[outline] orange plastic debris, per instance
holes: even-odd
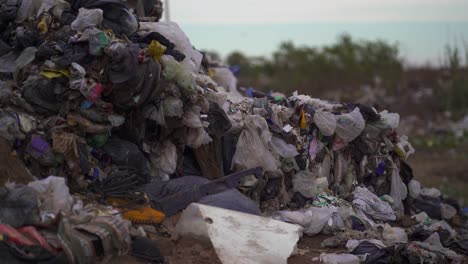
[[[161,223],[164,219],[165,215],[161,212],[153,209],[149,207],[142,207],[134,210],[130,210],[123,213],[123,217],[128,220],[129,220],[133,223],[138,224],[156,224]]]

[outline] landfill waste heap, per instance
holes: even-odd
[[[468,250],[467,222],[459,203],[435,189],[424,188],[413,176],[412,169],[405,161],[414,151],[406,136],[398,135],[399,115],[360,104],[330,102],[298,94],[287,97],[275,97],[252,91],[245,97],[237,89],[237,81],[228,67],[214,61],[194,48],[177,23],[138,18],[125,2],[114,0],[0,0],[0,185],[0,255],[3,263],[110,263],[115,256],[131,255],[150,263],[164,263],[168,261],[139,227],[150,225],[159,227],[167,220],[179,215],[174,235],[201,237],[211,242],[221,263],[286,263],[302,235],[312,236],[321,233],[331,236],[322,243],[322,247],[346,247],[348,254],[321,254],[321,262],[330,263],[461,263]]]

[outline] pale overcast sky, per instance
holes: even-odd
[[[398,43],[402,56],[411,63],[423,64],[427,62],[438,64],[443,57],[444,47],[448,44],[455,45],[463,51],[468,40],[468,0],[170,0],[170,20],[177,22],[187,34],[193,45],[200,49],[216,51],[224,56],[235,50],[251,55],[268,56],[274,52],[283,41],[291,41],[297,45],[317,46],[318,47],[334,43],[339,35],[346,32],[354,38],[369,40],[382,39],[392,43]]]
[[[468,21],[468,0],[170,0],[171,20],[184,24],[261,24],[284,23],[333,22],[342,22],[403,21]]]

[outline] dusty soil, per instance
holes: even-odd
[[[153,239],[161,251],[161,254],[165,256],[170,264],[221,264],[211,243],[187,238],[182,238],[176,241],[174,241],[169,238],[154,236]],[[321,263],[317,260],[322,252],[345,252],[345,249],[322,249],[320,246],[321,242],[329,236],[319,235],[314,237],[309,237],[305,236],[300,239],[297,245],[297,254],[289,258],[288,264],[308,264]],[[112,263],[121,264],[140,264],[145,262],[130,256],[122,256],[124,257],[119,257],[112,261]]]

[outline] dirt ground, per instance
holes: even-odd
[[[182,238],[176,241],[174,241],[168,238],[158,236],[153,238],[153,239],[158,246],[161,252],[161,254],[167,258],[169,264],[221,264],[217,256],[215,251],[210,243],[186,238]],[[321,253],[326,252],[345,252],[345,249],[336,249],[332,250],[328,249],[322,249],[320,245],[322,241],[329,237],[324,235],[317,235],[319,236],[309,237],[305,236],[300,239],[297,245],[297,254],[289,258],[288,264],[310,264],[321,263],[318,260]],[[121,264],[140,264],[145,262],[130,256],[122,256],[112,261],[112,263]]]
[[[412,167],[415,178],[421,182],[423,186],[439,188],[444,193],[455,198],[460,198],[465,204],[468,204],[468,146],[451,149],[418,149],[414,156],[409,157],[408,162]]]

